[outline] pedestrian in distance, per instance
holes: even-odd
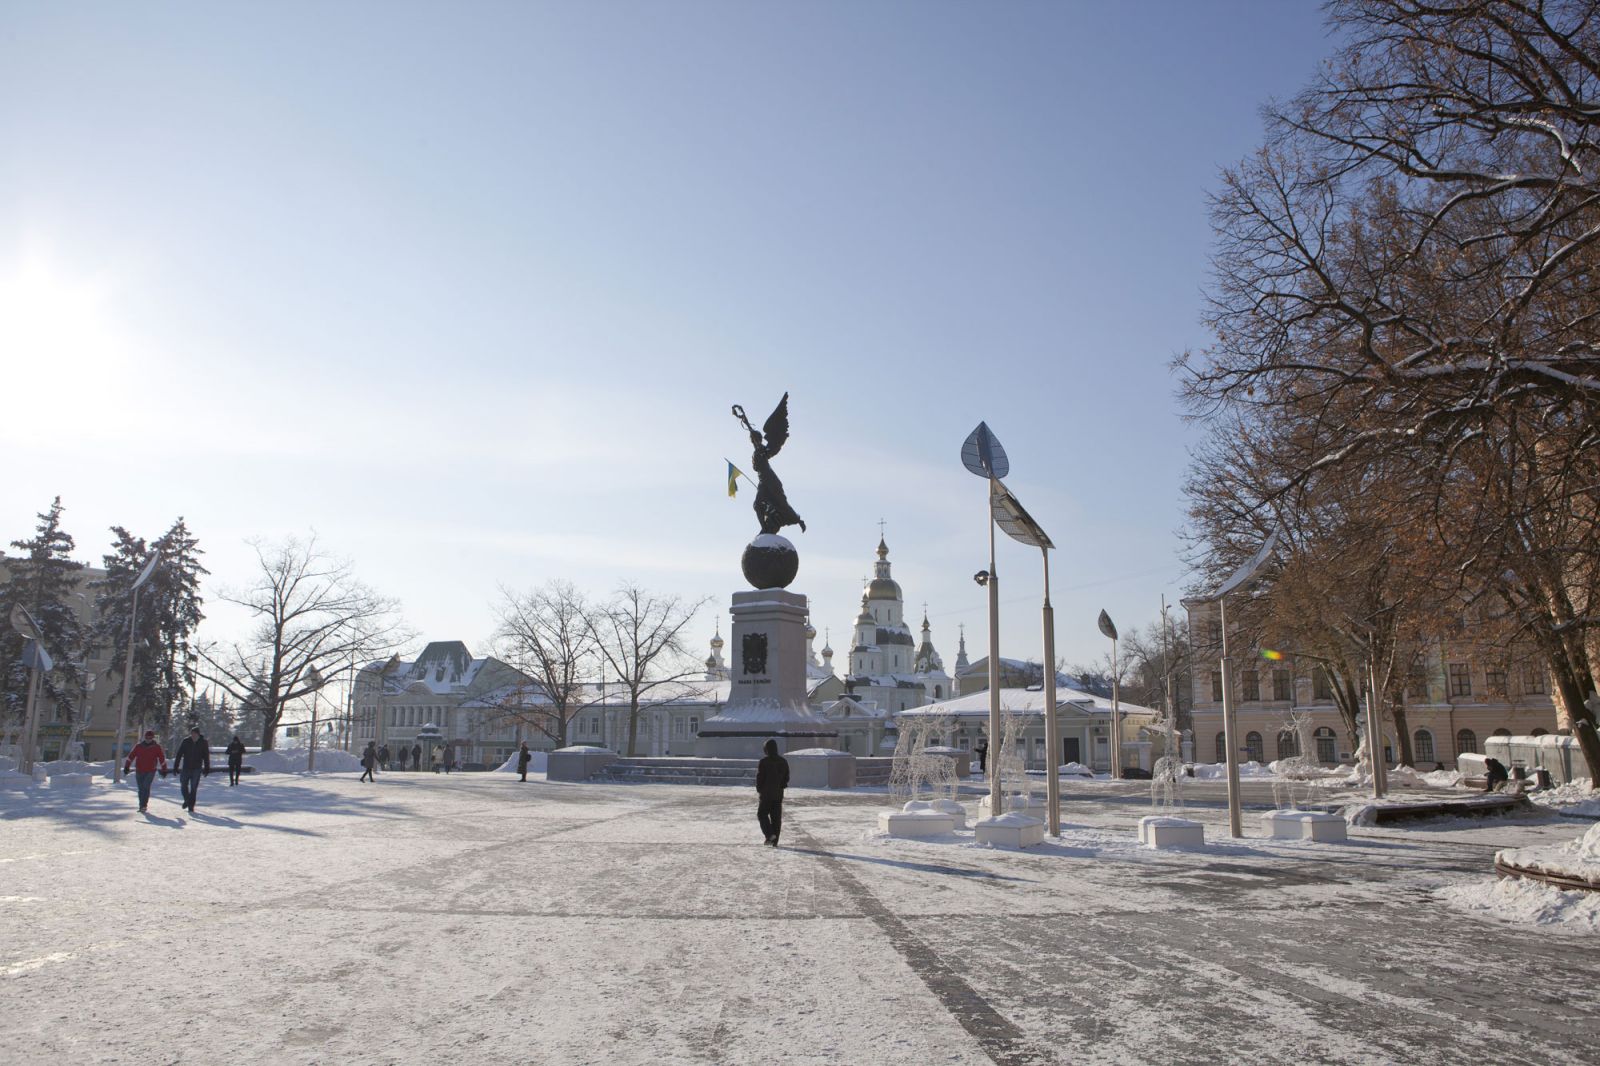
[[[378,748],[377,752],[379,767],[386,772],[390,769],[390,761],[391,755],[390,750],[386,744]]]
[[[197,726],[192,726],[187,737],[179,745],[173,764],[173,769],[179,776],[184,808],[194,813],[201,776],[210,772],[209,757],[209,746]]]
[[[138,810],[142,813],[147,811],[151,788],[158,769],[164,776],[167,770],[167,760],[153,730],[147,730],[141,742],[133,746],[128,753],[123,769],[124,775],[132,768],[135,774],[139,805]]]
[[[443,765],[443,749],[439,747],[435,747],[430,754],[430,764],[432,771],[436,774],[441,772]]]
[[[778,847],[781,830],[783,796],[789,780],[789,767],[787,761],[779,754],[776,740],[768,739],[763,747],[764,757],[759,761],[756,778],[756,788],[759,797],[757,817],[768,846]]]
[[[360,760],[364,770],[360,781],[375,781],[376,772],[379,761],[379,754],[374,741],[370,741],[363,752]]]
[[[979,761],[979,769],[980,773],[986,773],[986,758],[988,750],[988,745],[985,739],[980,738],[975,744],[974,749]]]
[[[452,773],[455,763],[455,758],[453,749],[446,747],[444,750],[443,762],[445,774]]]
[[[414,744],[411,750],[413,772],[420,771],[422,751],[420,744]]]
[[[521,781],[526,783],[528,766],[531,760],[531,753],[526,742],[522,742],[519,751],[517,765]]]
[[[1509,780],[1509,774],[1507,768],[1497,759],[1490,757],[1485,760],[1486,772],[1485,792],[1492,792],[1504,786]]]
[[[225,750],[228,762],[229,783],[230,787],[238,785],[242,770],[242,761],[246,751],[245,745],[236,733]]]

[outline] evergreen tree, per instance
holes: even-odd
[[[135,650],[129,694],[129,724],[162,731],[172,724],[175,711],[188,706],[194,688],[196,660],[193,635],[203,617],[199,583],[206,570],[199,564],[200,549],[180,516],[166,533],[150,544],[119,526],[111,528],[115,538],[110,553],[103,557],[107,576],[96,584],[101,642],[111,650],[108,674],[120,686],[126,666],[133,600],[132,585],[154,554],[160,556],[160,564],[139,592],[137,631],[132,634]]]
[[[44,647],[54,661],[54,668],[43,676],[41,691],[69,721],[77,714],[82,696],[81,662],[85,657],[85,632],[73,607],[73,597],[83,565],[69,558],[74,546],[73,538],[61,528],[62,505],[58,495],[47,512],[39,514],[34,538],[11,542],[19,553],[7,558],[8,581],[0,587],[0,709],[0,716],[14,730],[25,716],[29,670],[22,662],[23,638],[6,622],[14,605],[20,604],[30,612],[43,634]]]

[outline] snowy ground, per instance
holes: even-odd
[[[131,791],[99,783],[88,795],[0,793],[0,1063],[807,1063],[864,1066],[899,1063],[1592,1061],[1600,1019],[1594,926],[1518,900],[1486,908],[1495,849],[1570,841],[1591,824],[1548,814],[1356,831],[1349,846],[1267,842],[1247,811],[1248,840],[1190,852],[1144,852],[1133,845],[1133,822],[1150,808],[1141,785],[1068,782],[1064,838],[1021,853],[979,848],[967,838],[894,842],[874,833],[882,794],[791,792],[782,850],[762,847],[746,789],[519,783],[513,774],[392,774],[363,785],[353,775],[256,774],[231,791],[220,774],[206,780],[195,816],[180,810],[174,781],[158,781],[151,817],[136,816]],[[1221,785],[1191,783],[1189,812],[1221,838]],[[1257,784],[1246,799],[1266,805],[1271,788]]]

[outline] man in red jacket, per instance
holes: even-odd
[[[146,812],[152,784],[158,768],[165,774],[167,763],[163,749],[157,741],[153,730],[147,730],[142,741],[129,751],[123,770],[124,774],[128,773],[131,766],[135,770],[140,812]]]

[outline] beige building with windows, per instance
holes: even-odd
[[[1417,769],[1454,768],[1459,753],[1482,753],[1485,738],[1492,735],[1542,735],[1558,728],[1545,666],[1531,655],[1517,655],[1470,640],[1470,618],[1456,639],[1428,641],[1416,654],[1417,666],[1407,673],[1404,708]],[[1315,659],[1295,656],[1289,648],[1281,661],[1265,660],[1258,646],[1249,646],[1235,634],[1229,637],[1233,655],[1240,758],[1264,763],[1298,754],[1297,736],[1286,727],[1291,709],[1310,714],[1315,750],[1307,753],[1324,765],[1353,761],[1356,740],[1348,734],[1334,700],[1328,676]],[[1194,646],[1192,676],[1194,756],[1197,761],[1224,761],[1220,636],[1216,603],[1186,602]],[[1398,756],[1392,715],[1385,714],[1385,757],[1391,765]]]

